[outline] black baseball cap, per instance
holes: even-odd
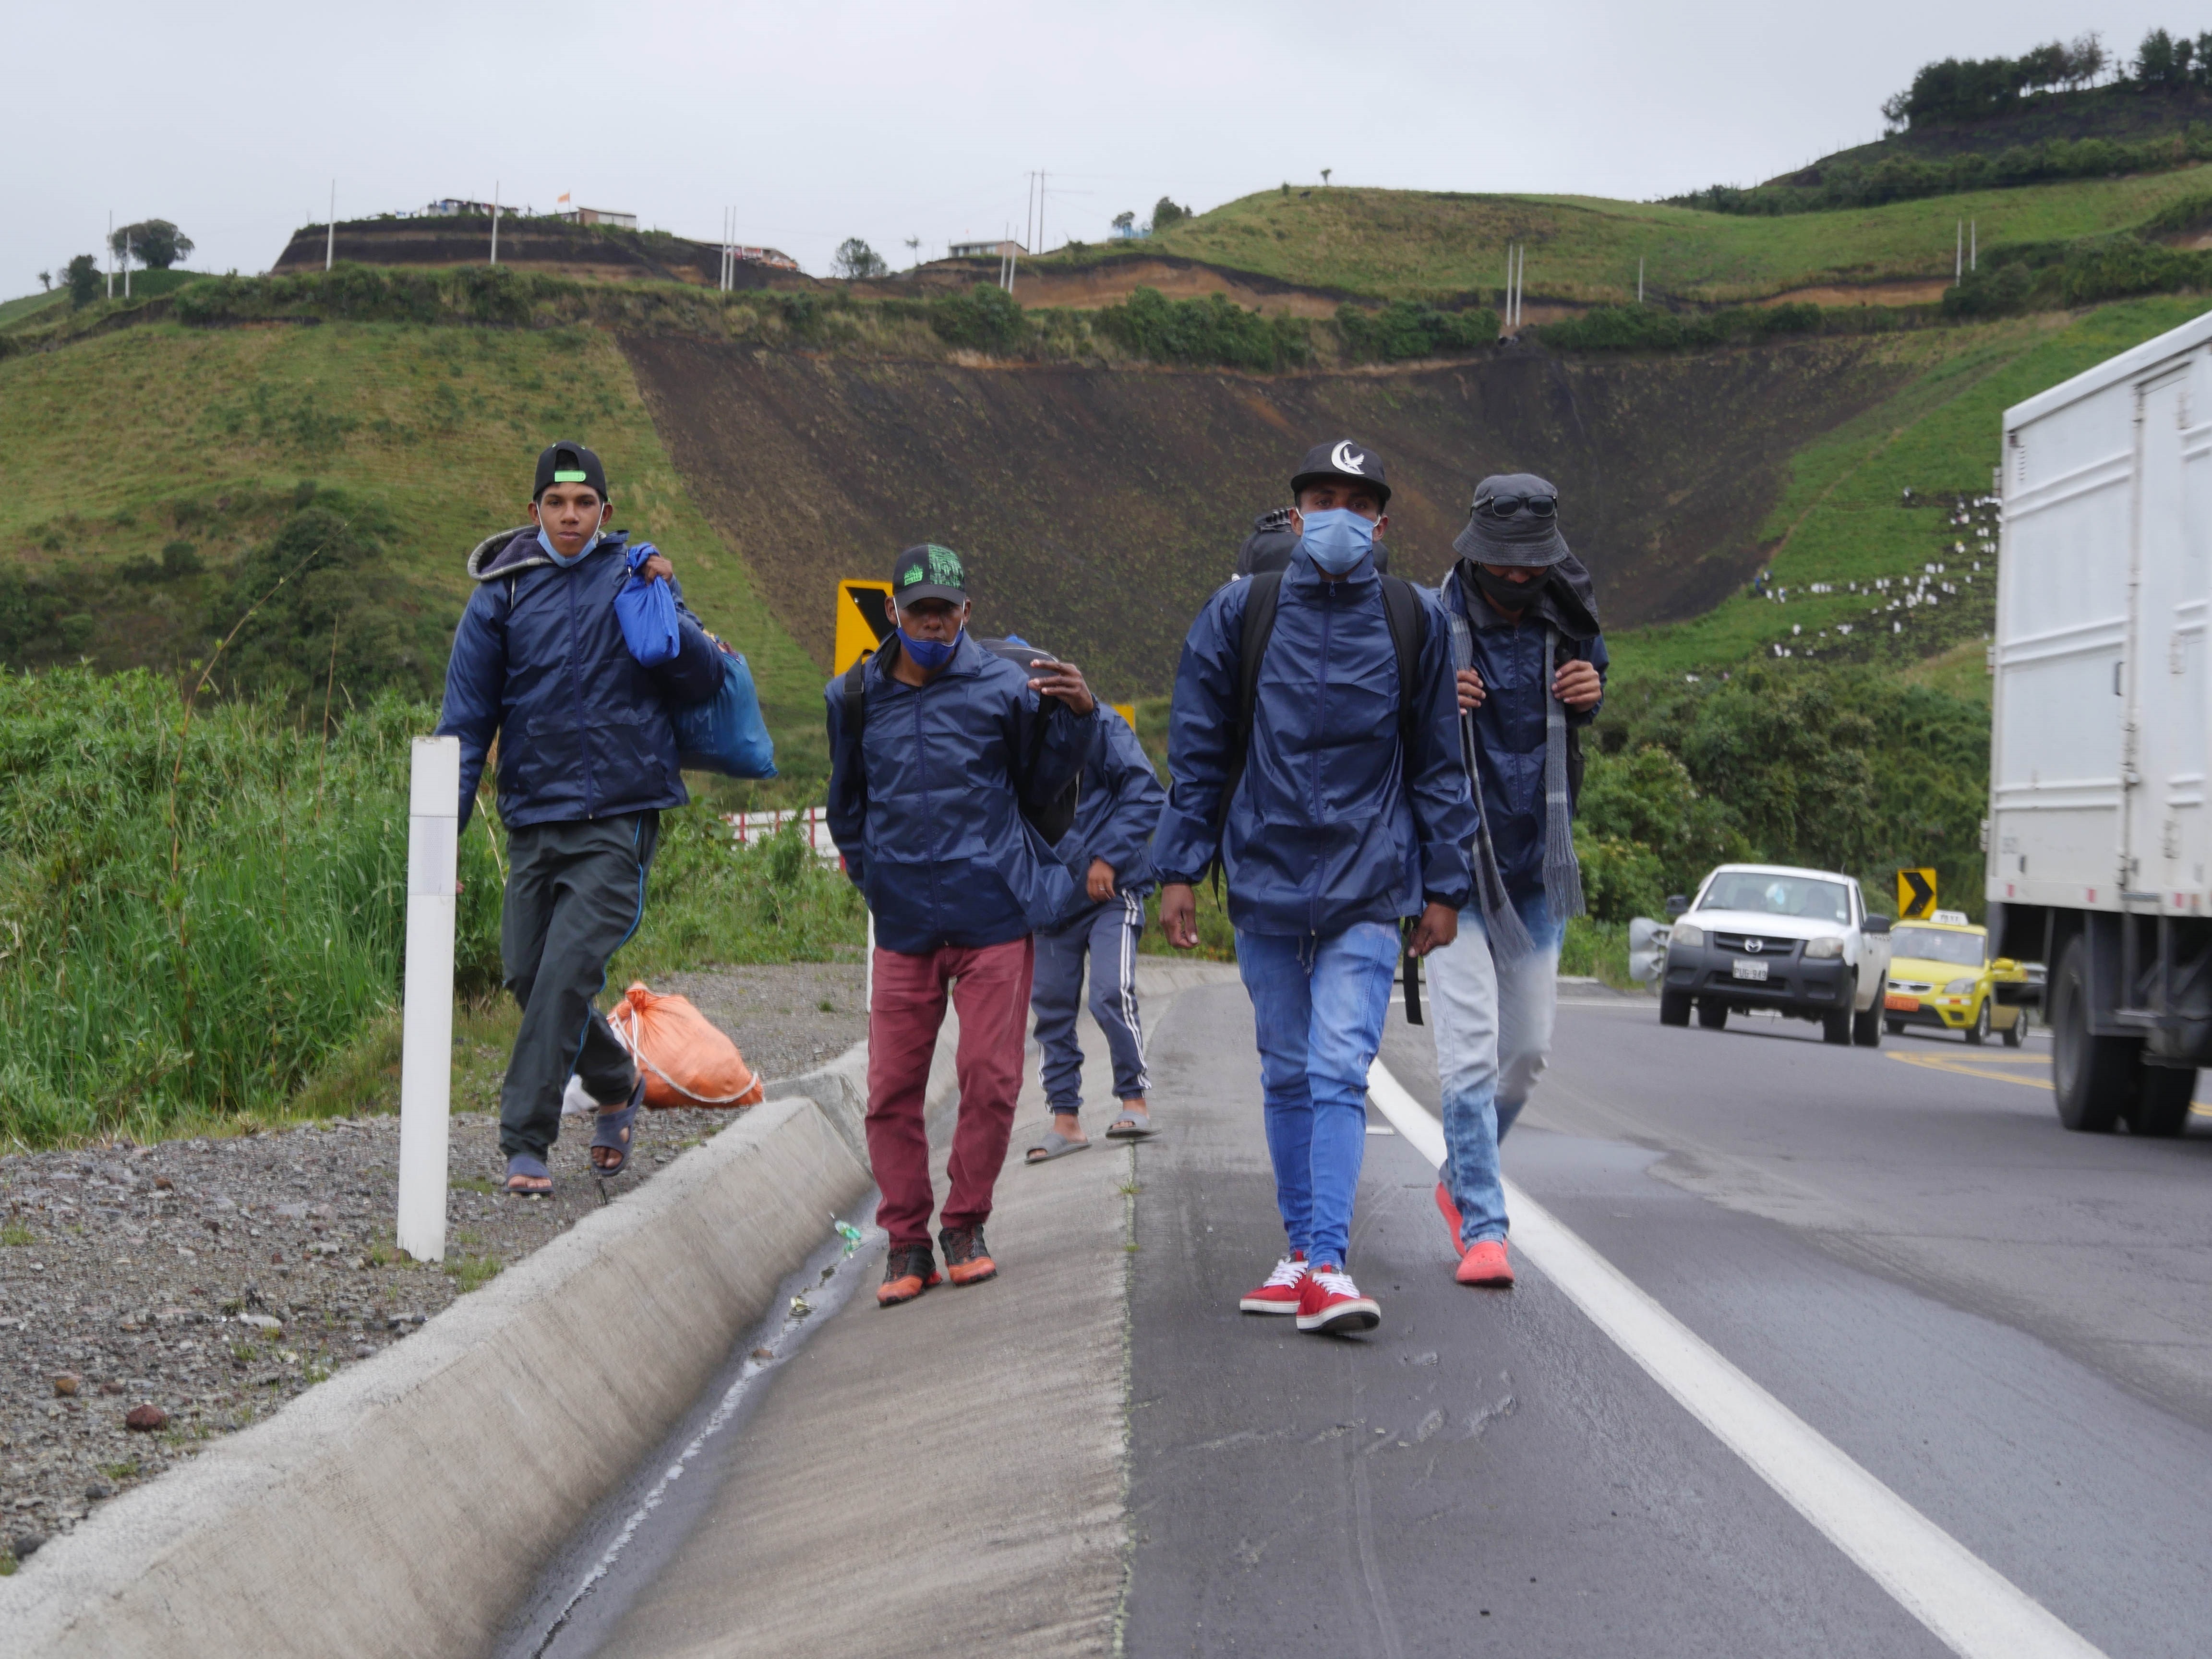
[[[1348,439],[1317,445],[1308,452],[1298,473],[1290,481],[1293,496],[1312,483],[1332,478],[1363,483],[1374,489],[1385,507],[1392,494],[1385,480],[1385,467],[1379,455]]]
[[[603,465],[595,452],[573,441],[556,441],[544,450],[537,460],[532,500],[538,500],[548,487],[555,483],[582,483],[593,489],[603,503],[609,499]]]
[[[935,544],[923,544],[908,547],[896,556],[891,578],[893,604],[902,605],[912,599],[933,599],[960,604],[967,601],[963,561],[954,550]]]

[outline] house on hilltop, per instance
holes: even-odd
[[[1017,241],[1007,240],[980,240],[950,243],[946,257],[953,258],[1003,258],[1010,256],[1028,257],[1028,251]]]
[[[561,212],[557,216],[564,222],[584,226],[602,224],[615,228],[633,230],[638,228],[635,214],[578,207]]]

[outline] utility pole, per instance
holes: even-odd
[[[1639,256],[1637,292],[1637,298],[1639,307],[1644,302],[1644,258]]]
[[[1978,222],[1970,220],[1968,229],[1968,268],[1970,271],[1978,270]]]
[[[501,182],[495,179],[494,201],[492,206],[489,264],[495,266],[497,263],[497,249]]]
[[[330,214],[326,246],[325,271],[330,271],[332,268],[334,261],[335,225],[335,179],[331,183]]]
[[[1041,255],[1043,251],[1045,234],[1044,214],[1045,204],[1045,173],[1041,170],[1037,175],[1037,199],[1036,251]]]
[[[127,301],[131,295],[131,241],[126,228],[122,254],[122,264],[124,280],[124,296]]]
[[[1954,286],[1962,280],[1964,270],[1964,222],[1961,219],[1957,223],[1955,233],[1954,266]]]
[[[107,242],[106,279],[106,297],[111,301],[114,296],[114,270],[116,260],[114,240],[113,213],[111,210]]]

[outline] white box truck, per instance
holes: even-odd
[[[2212,315],[2203,316],[2007,410],[1999,478],[2002,507],[1986,884],[1990,935],[1996,955],[2045,963],[2057,1110],[2068,1128],[2101,1133],[2124,1121],[2136,1133],[2177,1135],[2186,1123],[2197,1066],[2212,1063],[2212,819],[2208,819],[2208,598],[2212,598]]]

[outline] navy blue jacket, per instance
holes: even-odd
[[[1097,734],[1082,772],[1075,823],[1054,849],[1078,884],[1079,917],[1087,917],[1097,907],[1088,902],[1085,884],[1091,861],[1101,859],[1114,871],[1116,893],[1149,893],[1156,884],[1150,846],[1167,795],[1133,730],[1116,711],[1102,704],[1096,717]]]
[[[1468,847],[1478,824],[1460,750],[1447,627],[1430,606],[1417,685],[1406,690],[1420,708],[1410,754],[1400,753],[1398,665],[1376,574],[1367,557],[1343,581],[1325,582],[1302,548],[1286,572],[1259,679],[1249,758],[1220,835],[1231,919],[1237,927],[1267,934],[1334,934],[1355,924],[1417,915],[1425,899],[1462,907],[1472,889]],[[1243,619],[1252,584],[1244,580],[1219,589],[1194,622],[1179,663],[1170,726],[1171,793],[1154,842],[1153,859],[1163,882],[1196,882],[1214,854],[1216,810],[1228,775],[1237,719]]]
[[[1548,691],[1543,675],[1545,623],[1527,615],[1516,624],[1477,596],[1463,604],[1470,622],[1471,664],[1481,675],[1486,695],[1474,717],[1481,809],[1506,889],[1516,898],[1542,891],[1547,812],[1545,779]],[[1579,641],[1561,634],[1554,668],[1570,660],[1589,660],[1604,678],[1610,660],[1601,635]],[[1596,718],[1599,708],[1567,714],[1570,726],[1585,726]],[[1442,603],[1459,607],[1462,598],[1457,587],[1448,587]]]
[[[687,804],[670,706],[711,696],[719,679],[711,643],[676,591],[684,650],[672,664],[648,671],[630,656],[615,611],[614,597],[626,580],[626,531],[609,533],[576,565],[564,569],[545,554],[532,526],[488,537],[470,556],[468,571],[478,585],[462,617],[449,659],[439,733],[459,738],[462,755],[459,810],[462,828],[471,817],[485,756],[495,737],[500,739],[497,806],[507,827],[593,819]]]
[[[1073,779],[1090,752],[1097,715],[1076,716],[1055,699],[1042,706],[1024,671],[963,635],[948,665],[921,687],[908,686],[890,675],[881,653],[865,665],[866,730],[848,729],[842,675],[830,682],[825,693],[832,772],[826,816],[849,876],[866,896],[880,946],[903,954],[925,954],[944,946],[979,948],[1024,937],[1072,909],[1076,893],[1068,871],[1021,812],[1020,802],[1048,803]],[[1036,770],[1024,775],[1039,720],[1044,729]]]

